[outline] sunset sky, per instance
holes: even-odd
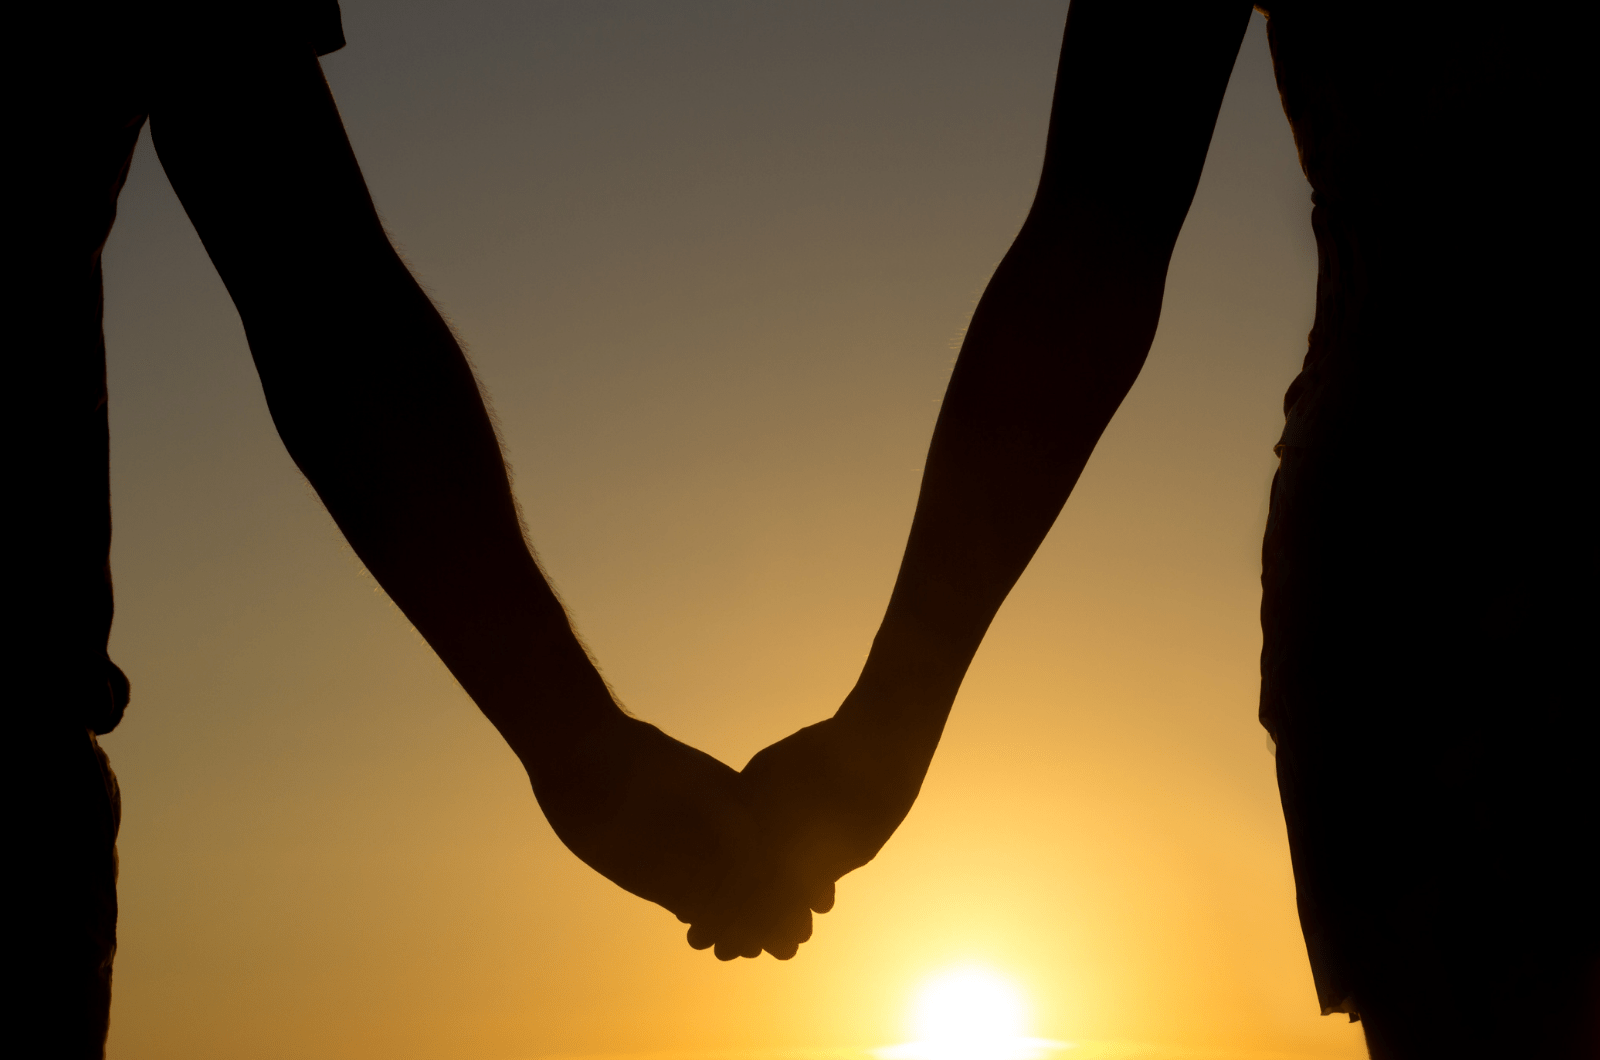
[[[121,936],[110,1046],[112,1060],[530,1060],[544,1056],[833,1057],[909,1040],[918,989],[944,969],[981,966],[1015,983],[1026,999],[1028,1035],[1086,1044],[1059,1057],[1361,1058],[1359,1027],[1316,1014],[1266,737],[1256,722],[1259,546],[1284,391],[1304,351],[1316,279],[1308,202],[1256,15],[1232,80],[1200,191],[1174,258],[1161,327],[1148,366],[974,663],[917,807],[878,860],[840,882],[839,903],[794,961],[720,962],[689,949],[673,916],[616,888],[568,854],[541,818],[520,765],[346,547],[274,434],[232,305],[144,140],[105,257],[118,605],[111,653],[134,682],[127,721],[104,741],[124,788]],[[342,0],[349,47],[323,64],[393,240],[461,335],[494,404],[533,543],[610,682],[630,710],[732,764],[836,708],[862,664],[896,570],[940,396],[974,303],[1024,217],[1038,173],[1066,0],[722,1]]]

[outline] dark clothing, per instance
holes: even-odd
[[[1375,476],[1373,464],[1313,447],[1285,447],[1273,490],[1263,569],[1263,715],[1277,742],[1277,768],[1307,946],[1323,1010],[1359,1012],[1372,1028],[1391,1015],[1446,1050],[1398,1055],[1589,1057],[1572,1049],[1531,1049],[1536,1029],[1552,1030],[1558,1014],[1570,1030],[1594,1001],[1597,946],[1592,859],[1594,822],[1592,704],[1577,674],[1586,644],[1574,621],[1572,564],[1584,549],[1574,533],[1526,535],[1519,541],[1473,525],[1468,503],[1442,509],[1427,486],[1461,474],[1446,450]]]
[[[102,1055],[108,1024],[117,918],[115,842],[120,821],[120,795],[108,761],[90,731],[52,717],[16,725],[9,732],[5,765],[9,875],[15,909],[6,949],[11,974],[6,1040],[16,1056],[96,1058]]]
[[[1552,41],[1550,12],[1500,17],[1451,4],[1362,5],[1287,0],[1269,5],[1268,28],[1279,86],[1312,191],[1319,266],[1316,318],[1303,371],[1290,388],[1263,557],[1262,721],[1273,735],[1303,925],[1322,1010],[1361,1013],[1375,1056],[1594,1056],[1600,944],[1593,899],[1600,886],[1585,856],[1595,844],[1595,706],[1584,671],[1595,576],[1583,497],[1592,478],[1585,306],[1567,249],[1582,194],[1559,160],[1580,99]]]
[[[8,635],[16,659],[8,691],[14,743],[6,768],[17,816],[12,832],[24,914],[10,954],[22,987],[11,1039],[35,1042],[31,1055],[95,1058],[103,1055],[116,939],[115,840],[121,809],[115,780],[94,736],[114,729],[128,704],[128,681],[106,655],[112,616],[107,398],[100,262],[134,147],[147,116],[174,92],[206,90],[183,80],[184,56],[270,40],[324,54],[344,45],[337,0],[253,5],[179,3],[31,5],[12,28],[12,39],[30,44],[8,71],[16,81],[12,173],[22,179],[19,210],[9,234],[17,308],[10,317],[20,333],[6,362],[11,392],[7,415],[14,474],[10,489],[18,556],[8,594],[18,621]],[[70,48],[37,48],[38,42],[70,42]]]
[[[17,39],[74,41],[72,52],[49,52],[19,66],[23,100],[15,151],[26,205],[12,245],[24,337],[7,366],[18,399],[8,411],[18,460],[13,502],[33,516],[19,528],[25,561],[12,586],[13,598],[27,619],[17,638],[21,656],[47,683],[43,699],[76,723],[104,735],[117,725],[128,702],[128,681],[105,654],[113,613],[109,557],[111,531],[107,419],[100,260],[134,147],[153,102],[188,52],[226,47],[241,34],[282,35],[324,54],[344,44],[337,0],[302,0],[254,9],[176,3],[60,5],[62,10],[32,14],[37,24]]]

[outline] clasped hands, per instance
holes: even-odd
[[[696,949],[712,948],[720,960],[758,957],[762,951],[788,960],[812,934],[812,915],[832,908],[835,880],[872,859],[910,809],[928,764],[898,752],[894,743],[844,714],[803,729],[761,751],[740,773],[640,720],[620,714],[563,751],[558,761],[530,769],[537,798],[560,839],[587,864],[630,892],[664,906],[689,925],[688,942]]]

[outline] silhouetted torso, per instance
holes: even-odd
[[[1544,990],[1553,972],[1539,938],[1571,940],[1595,932],[1576,881],[1586,762],[1581,605],[1593,582],[1579,511],[1593,444],[1584,436],[1588,370],[1577,281],[1566,254],[1579,197],[1561,155],[1579,119],[1569,71],[1552,45],[1558,21],[1436,4],[1379,6],[1287,1],[1264,5],[1279,86],[1312,191],[1319,266],[1317,313],[1303,370],[1290,388],[1264,555],[1262,720],[1274,734],[1304,925],[1324,1007],[1412,1003],[1446,964],[1474,968],[1486,993]],[[1444,987],[1424,1003],[1462,1027],[1493,1017],[1477,999]]]
[[[101,319],[101,254],[115,217],[117,199],[159,79],[175,65],[171,57],[210,47],[220,17],[289,24],[322,55],[344,45],[336,0],[299,0],[295,2],[217,7],[186,2],[80,5],[33,12],[19,36],[42,53],[26,68],[44,105],[24,107],[19,142],[29,215],[14,248],[27,265],[18,271],[19,304],[28,308],[11,382],[25,398],[11,406],[19,472],[12,485],[13,500],[33,517],[19,524],[25,560],[12,595],[26,619],[16,638],[20,658],[29,658],[41,685],[23,684],[34,711],[49,710],[105,734],[118,723],[128,700],[128,682],[105,654],[113,610],[109,559],[111,530],[105,356]]]
[[[113,607],[109,560],[111,529],[107,389],[102,317],[101,258],[134,148],[162,79],[181,78],[173,58],[214,46],[218,25],[232,18],[289,25],[321,53],[343,45],[336,0],[251,5],[172,3],[29,5],[8,29],[19,46],[8,69],[19,81],[11,143],[20,210],[9,233],[15,308],[7,367],[11,526],[18,561],[7,587],[11,606],[8,736],[16,741],[5,772],[17,786],[13,833],[20,926],[14,939],[20,988],[10,1037],[55,1056],[99,1058],[106,1034],[117,915],[115,840],[120,821],[120,796],[108,763],[90,735],[115,728],[128,702],[128,681],[106,654]]]
[[[1488,17],[1485,12],[1445,4],[1360,5],[1290,0],[1270,5],[1268,27],[1279,85],[1313,195],[1320,270],[1316,323],[1304,371],[1287,396],[1285,444],[1402,447],[1483,439],[1517,445],[1531,394],[1524,377],[1561,364],[1565,350],[1533,350],[1539,339],[1564,332],[1578,307],[1554,302],[1561,285],[1549,253],[1560,249],[1574,220],[1561,194],[1560,158],[1577,102],[1548,71],[1550,22]],[[1484,435],[1499,421],[1509,430]]]

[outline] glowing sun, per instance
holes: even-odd
[[[1009,981],[983,968],[961,968],[938,975],[926,983],[916,1001],[913,1024],[918,1041],[874,1050],[879,1060],[1031,1060],[1066,1044],[1026,1036],[1026,1006],[1021,992]]]

